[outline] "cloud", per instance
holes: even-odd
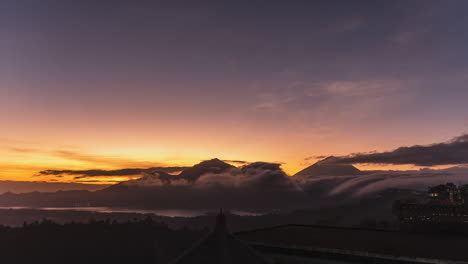
[[[221,161],[229,163],[242,164],[247,164],[251,162],[240,160],[223,160]]]
[[[345,163],[364,163],[387,164],[393,164],[397,165],[402,164],[412,164],[418,166],[429,166],[444,165],[463,164],[468,163],[468,134],[463,135],[455,138],[448,142],[422,146],[418,145],[407,147],[400,147],[393,151],[373,153],[360,153],[354,154],[344,157],[338,158],[336,162]]]
[[[294,131],[287,131],[291,133],[306,134],[315,133],[329,136],[347,127],[354,127],[356,123],[365,121],[380,122],[382,114],[393,109],[395,104],[405,105],[413,99],[413,92],[406,90],[410,86],[418,87],[414,79],[400,80],[389,78],[373,78],[365,76],[352,76],[345,78],[323,78],[311,79],[305,76],[300,76],[294,79],[278,77],[272,74],[275,84],[270,81],[259,82],[255,89],[255,96],[253,96],[253,107],[249,108],[251,113],[255,115],[261,115],[262,119],[257,118],[256,121],[261,120],[275,121],[281,118],[291,127],[295,127]]]
[[[55,156],[66,159],[84,162],[89,162],[95,164],[100,164],[113,166],[124,167],[130,167],[135,166],[148,167],[156,165],[165,165],[153,162],[140,161],[120,158],[109,156],[103,156],[86,154],[74,151],[60,150],[52,153]]]
[[[74,182],[79,183],[84,183],[82,184],[89,183],[102,183],[102,181],[100,180],[77,180]],[[109,183],[118,183],[121,181],[115,180],[107,180],[104,182]]]
[[[113,170],[100,170],[96,169],[90,170],[43,170],[38,173],[39,176],[61,176],[62,174],[75,175],[79,175],[79,177],[91,177],[114,176],[125,176],[140,175],[143,173],[153,171],[163,171],[167,173],[173,173],[180,172],[188,167],[153,167],[151,168],[145,168],[147,169],[139,168],[129,168]]]
[[[328,157],[329,156],[323,155],[320,155],[316,156],[312,156],[304,158],[304,162],[305,161],[320,159],[324,159]]]
[[[41,175],[56,175],[58,176],[63,174],[74,175],[84,175],[88,177],[99,176],[116,176],[135,175],[140,174],[142,169],[121,169],[117,170],[44,170],[39,172],[38,174]]]
[[[273,189],[283,191],[300,191],[300,189],[280,167],[281,165],[277,163],[258,162],[254,162],[240,167],[229,167],[221,171],[209,172],[203,173],[193,181],[187,179],[180,175],[170,175],[158,169],[148,169],[140,172],[144,176],[121,184],[126,185],[151,186],[153,187],[158,186],[162,187],[175,186],[188,186],[191,188],[206,190],[220,188],[234,189],[240,191],[248,189],[258,189],[269,190]]]
[[[428,187],[449,182],[452,182],[456,184],[464,184],[468,183],[468,179],[466,176],[468,172],[468,169],[456,167],[442,170],[428,170],[430,169],[415,171],[387,171],[378,172],[367,175],[342,177],[338,177],[332,180],[340,180],[340,183],[335,185],[336,186],[329,191],[329,195],[337,195],[347,193],[353,196],[360,196],[370,193],[374,193],[392,188],[407,189],[423,191],[427,190]]]
[[[468,184],[468,168],[460,167],[453,167],[446,169],[425,169],[405,171],[382,171],[368,172],[367,174],[352,176],[353,175],[333,176],[318,176],[306,178],[296,179],[300,187],[309,194],[317,195],[317,199],[322,198],[329,199],[335,202],[341,198],[345,200],[349,200],[366,196],[370,194],[375,194],[390,189],[401,189],[425,192],[429,187],[450,182],[460,185]]]
[[[248,165],[236,168],[232,168],[222,173],[216,174],[211,174],[213,173],[202,175],[195,183],[195,187],[206,188],[218,187],[221,186],[229,188],[243,189],[260,188],[273,190],[292,191],[300,191],[299,187],[281,170],[279,163],[255,162]]]
[[[118,204],[127,203],[130,196],[130,203],[136,203],[140,206],[145,205],[149,207],[180,208],[218,208],[245,209],[254,208],[258,209],[279,208],[298,208],[307,204],[307,195],[297,186],[295,182],[282,171],[279,164],[260,162],[255,162],[241,167],[229,167],[221,171],[210,171],[203,173],[193,181],[185,179],[179,175],[168,175],[156,172],[146,173],[144,177],[113,185],[105,193],[112,194],[115,190],[119,195],[112,195],[112,202]],[[167,175],[172,180],[164,180]]]
[[[12,152],[23,153],[34,153],[41,152],[37,149],[27,148],[11,147],[7,149]]]

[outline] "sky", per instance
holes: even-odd
[[[403,146],[426,145],[448,141],[468,131],[468,31],[468,2],[463,0],[433,1],[429,0],[393,1],[214,1],[182,1],[0,0],[0,180],[31,181],[76,181],[71,178],[60,179],[39,173],[44,170],[82,170],[91,169],[112,170],[135,168],[189,166],[206,159],[217,158],[228,160],[277,162],[291,175],[316,161],[320,156],[340,156],[364,152],[388,152]],[[101,178],[104,181],[128,180],[128,176]],[[366,168],[387,167],[381,164],[361,165]]]

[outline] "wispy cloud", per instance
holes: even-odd
[[[243,164],[241,165],[245,164],[249,164],[250,162],[242,160],[221,160],[224,162],[238,164]]]
[[[29,148],[12,147],[8,148],[8,150],[12,152],[23,153],[35,153],[42,152],[39,149]]]
[[[62,176],[63,174],[72,175],[79,175],[79,177],[90,177],[113,176],[129,176],[140,175],[145,172],[154,171],[163,171],[167,173],[173,173],[180,172],[188,167],[153,167],[151,168],[129,168],[114,170],[101,170],[97,169],[91,170],[44,170],[39,172],[37,176]]]
[[[141,165],[146,166],[156,165],[154,162],[143,162],[115,157],[109,156],[103,156],[86,154],[74,151],[59,150],[52,153],[54,155],[65,159],[85,162],[89,162],[95,164],[110,165],[114,165],[122,167],[135,166]]]

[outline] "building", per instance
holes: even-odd
[[[408,200],[396,201],[393,206],[393,214],[398,218],[400,229],[404,230],[425,231],[454,231],[468,233],[468,208],[464,201],[464,193],[456,186],[452,183],[448,183],[429,188],[427,195],[424,199],[416,200]]]

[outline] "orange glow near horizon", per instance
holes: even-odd
[[[0,105],[2,124],[15,124],[11,126],[3,126],[0,141],[0,180],[27,181],[56,181],[65,182],[76,181],[73,177],[36,176],[41,170],[79,170],[96,169],[111,170],[127,168],[145,168],[161,166],[191,166],[203,160],[214,158],[252,162],[259,161],[280,163],[287,174],[292,175],[317,161],[316,156],[343,156],[351,153],[375,151],[388,151],[403,146],[409,146],[417,144],[426,145],[436,142],[443,142],[463,133],[468,127],[462,124],[451,125],[450,136],[446,132],[449,125],[441,123],[436,129],[431,121],[403,119],[395,121],[362,122],[353,118],[362,118],[373,109],[381,106],[362,104],[358,108],[344,111],[332,102],[329,108],[307,111],[288,112],[281,108],[259,108],[255,101],[247,107],[223,107],[221,98],[212,105],[187,99],[194,99],[187,95],[186,105],[170,107],[160,102],[154,106],[135,104],[131,107],[118,107],[127,101],[108,102],[109,109],[101,105],[75,106],[48,104],[36,107],[32,104],[24,105],[29,111],[18,109],[17,104]],[[371,170],[397,168],[408,168],[412,166],[390,166],[357,164],[358,168]],[[116,83],[108,83],[109,87],[124,85]],[[450,122],[445,118],[442,122]],[[317,120],[311,122],[312,117]]]
[[[129,178],[78,178],[74,175],[38,175],[41,170],[110,170],[164,166],[191,166],[205,160],[214,158],[252,162],[259,161],[277,163],[290,176],[316,162],[321,157],[392,151],[400,147],[440,143],[468,133],[468,103],[466,46],[466,16],[458,3],[414,4],[408,13],[406,5],[389,6],[392,16],[387,6],[369,7],[369,3],[337,6],[333,1],[306,1],[302,4],[266,5],[261,15],[252,12],[250,4],[206,5],[193,9],[177,4],[165,6],[155,1],[115,1],[110,4],[99,1],[73,1],[72,5],[62,0],[53,5],[37,1],[38,9],[28,5],[6,4],[0,6],[6,15],[2,17],[0,52],[0,180],[65,182],[94,181],[113,182]],[[355,164],[358,168],[370,170],[420,169],[410,165]],[[420,164],[436,164],[461,161],[413,162]]]

